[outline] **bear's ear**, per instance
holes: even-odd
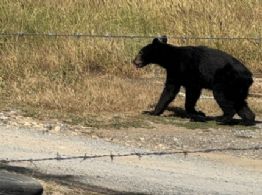
[[[153,39],[153,43],[152,41],[153,44],[159,43],[163,43],[166,44],[167,42],[167,37],[168,36],[164,35]]]
[[[167,36],[165,35],[163,35],[157,39],[161,40],[159,41],[166,44],[167,42]]]

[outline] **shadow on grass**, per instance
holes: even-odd
[[[39,171],[28,168],[16,166],[12,166],[7,164],[0,164],[0,169],[20,174],[25,175],[36,178],[46,181],[51,182],[55,182],[62,185],[66,186],[70,188],[74,187],[80,190],[83,190],[90,193],[100,194],[115,195],[143,195],[143,193],[125,192],[121,192],[98,186],[96,186],[84,183],[80,181],[82,177],[81,176],[69,175],[64,175],[46,174]]]
[[[167,110],[173,112],[173,113],[171,116],[180,118],[185,119],[190,119],[190,122],[198,122],[205,124],[206,122],[209,123],[213,123],[219,126],[223,125],[223,126],[235,126],[239,125],[244,126],[242,125],[247,126],[243,121],[242,119],[238,119],[234,118],[229,124],[224,125],[224,124],[221,124],[217,121],[219,120],[221,116],[213,116],[199,117],[193,118],[188,115],[184,109],[177,107],[168,107]],[[261,124],[262,122],[262,121],[260,121],[256,120],[254,125],[247,125],[249,126],[253,126],[256,124]]]

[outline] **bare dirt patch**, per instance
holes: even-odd
[[[76,124],[76,125],[57,120],[59,119],[39,120],[29,117],[23,116],[21,112],[12,110],[0,113],[0,120],[5,124],[9,126],[24,127],[32,127],[40,130],[44,132],[48,132],[63,133],[77,135],[82,135],[93,138],[100,138],[110,142],[116,143],[127,146],[138,147],[158,151],[187,150],[193,150],[217,148],[226,148],[230,147],[239,148],[254,148],[258,146],[262,146],[262,124],[258,121],[257,125],[249,127],[240,125],[227,126],[223,125],[219,125],[213,120],[206,122],[192,122],[188,119],[170,115],[156,117],[141,115],[127,117],[129,116],[112,116],[108,121],[116,120],[115,123],[101,124],[91,127]],[[224,151],[223,153],[255,159],[262,159],[262,150],[240,150],[238,151]]]
[[[73,135],[80,133],[65,130],[65,129],[59,131],[52,129],[47,131],[42,129],[26,127],[26,128],[1,126],[1,136],[0,159],[29,159],[25,162],[14,162],[0,168],[26,173],[47,183],[43,185],[49,194],[89,194],[89,192],[101,194],[136,194],[137,192],[147,194],[227,194],[261,194],[261,175],[262,171],[261,166],[261,160],[257,159],[250,159],[254,157],[248,152],[245,157],[233,156],[231,155],[235,153],[213,153],[206,155],[199,153],[185,155],[181,154],[171,155],[161,155],[143,156],[139,159],[138,156],[122,157],[116,157],[112,160],[108,156],[105,158],[91,159],[59,160],[55,159],[50,161],[32,161],[32,159],[51,157],[56,157],[58,154],[62,156],[67,156],[111,154],[129,154],[133,152],[144,153],[148,151],[155,151],[159,149],[144,149],[161,141],[152,142],[145,137],[138,137],[138,130],[143,131],[143,136],[148,135],[148,131],[155,135],[160,135],[165,133],[171,136],[175,130],[167,126],[175,126],[177,125],[159,124],[159,128],[145,129],[129,129],[134,139],[146,140],[149,144],[144,144],[139,147],[134,147],[132,141],[128,146],[123,146],[125,140],[117,141],[118,144],[113,143],[114,139],[109,142],[102,140],[107,138],[99,139],[97,134],[90,134],[93,138],[81,135]],[[159,146],[162,151],[170,151],[164,148],[169,142],[162,137],[163,146]],[[192,133],[193,129],[189,131],[181,127],[177,130],[180,134],[183,130]],[[162,128],[168,128],[161,133]],[[175,145],[172,149],[177,150]],[[100,133],[107,130],[100,130]]]

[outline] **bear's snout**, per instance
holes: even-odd
[[[139,58],[138,60],[137,58],[133,60],[133,64],[138,68],[139,68],[143,67],[143,63]]]

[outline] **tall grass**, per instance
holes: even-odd
[[[1,0],[1,31],[8,32],[12,31],[39,32],[53,31],[58,32],[78,32],[101,33],[126,34],[124,33],[139,34],[157,34],[159,33],[197,35],[220,35],[243,36],[258,36],[261,32],[261,0],[237,0],[228,2],[227,0],[214,1],[210,0],[201,0],[197,1],[183,0],[116,0],[112,1],[108,0],[58,0],[54,1],[50,0]]]
[[[147,103],[156,98],[160,92],[161,86],[155,87],[153,83],[146,84],[127,81],[123,78],[151,77],[155,70],[151,67],[138,71],[131,66],[131,61],[139,48],[151,41],[150,39],[98,39],[70,37],[27,37],[23,36],[13,37],[0,37],[0,85],[2,96],[12,103],[59,110],[63,112],[87,113],[114,112],[136,112],[145,107]],[[262,19],[262,0],[238,0],[232,1],[222,0],[218,1],[206,0],[193,1],[175,0],[88,0],[1,0],[0,5],[0,32],[45,32],[68,33],[82,32],[91,34],[136,35],[156,35],[165,34],[169,35],[250,37],[261,37],[262,29],[261,23]],[[262,50],[261,43],[255,41],[241,40],[182,40],[170,39],[168,42],[179,45],[206,45],[227,51],[243,61],[255,72],[262,72]],[[154,91],[148,88],[154,86]]]

